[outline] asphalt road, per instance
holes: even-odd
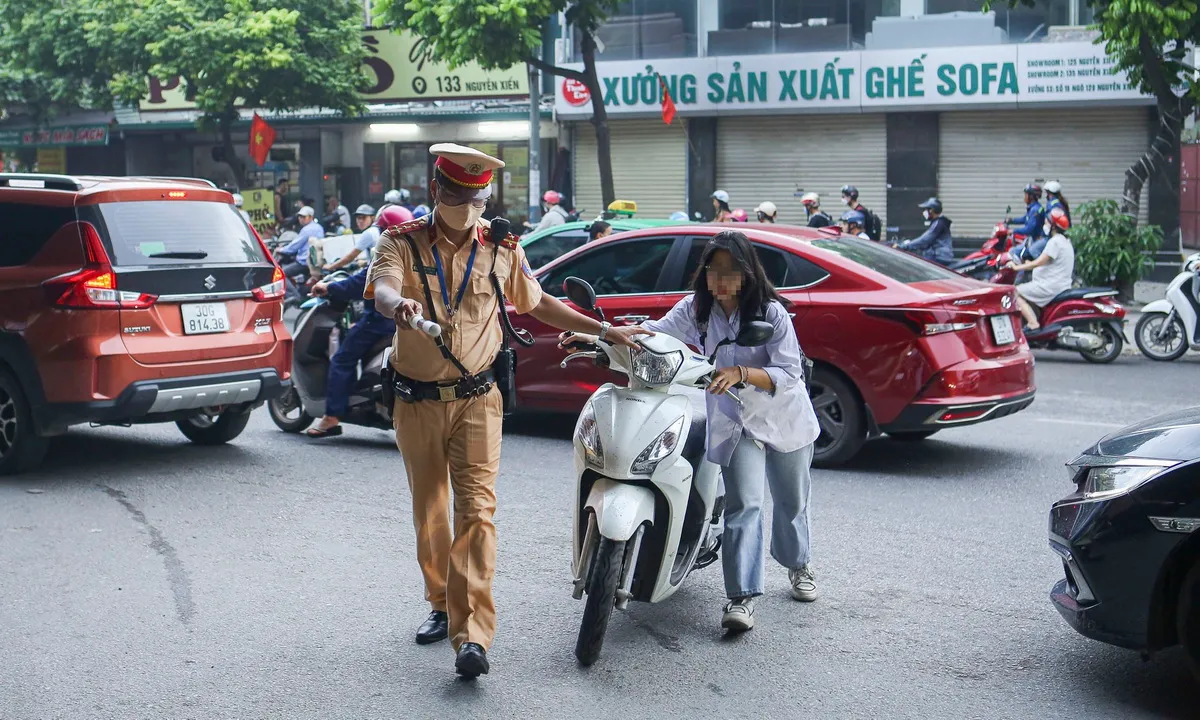
[[[499,498],[500,561],[495,584],[500,618],[491,675],[469,684],[455,680],[448,646],[417,647],[411,633],[427,611],[414,554],[408,494],[399,457],[386,433],[357,429],[322,445],[278,432],[263,411],[234,445],[212,449],[190,447],[172,427],[76,430],[56,441],[44,472],[0,483],[0,718],[598,718],[602,717],[1063,718],[1197,717],[1200,695],[1175,651],[1150,660],[1079,637],[1062,622],[1046,596],[1062,569],[1045,542],[1048,504],[1070,490],[1062,464],[1086,445],[1122,424],[1189,404],[1200,364],[1193,356],[1169,365],[1128,356],[1101,368],[1064,354],[1039,354],[1037,403],[1013,417],[941,434],[919,445],[877,440],[847,469],[814,473],[815,559],[822,598],[807,606],[789,600],[784,570],[771,566],[755,631],[726,639],[718,626],[722,597],[719,565],[697,572],[671,601],[615,614],[600,661],[588,670],[575,666],[572,650],[582,605],[569,597],[569,419],[515,421],[506,435]]]

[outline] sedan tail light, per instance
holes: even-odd
[[[966,330],[976,327],[979,315],[934,308],[863,308],[863,312],[868,315],[898,322],[907,326],[917,335],[928,336]]]

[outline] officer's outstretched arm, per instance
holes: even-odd
[[[415,301],[404,297],[401,293],[400,279],[385,275],[374,279],[374,296],[377,310],[386,317],[391,317],[396,320],[398,330],[410,330],[409,321],[413,316],[422,314],[421,305]]]

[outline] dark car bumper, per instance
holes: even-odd
[[[1161,610],[1156,599],[1159,579],[1182,535],[1158,532],[1149,521],[1144,507],[1128,495],[1106,500],[1085,501],[1077,492],[1054,504],[1050,512],[1049,540],[1051,548],[1062,562],[1065,577],[1051,589],[1050,599],[1064,619],[1082,635],[1107,643],[1137,650],[1158,649],[1158,635],[1152,629]]]
[[[52,403],[45,406],[40,414],[44,432],[82,423],[116,424],[167,421],[207,407],[261,404],[284,393],[291,385],[291,379],[282,379],[274,368],[194,377],[139,381],[132,384],[113,400],[82,403]]]

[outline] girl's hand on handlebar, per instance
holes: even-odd
[[[735,366],[722,368],[714,373],[711,381],[707,389],[710,393],[719,395],[726,392],[735,385],[741,381],[742,377],[741,370]]]

